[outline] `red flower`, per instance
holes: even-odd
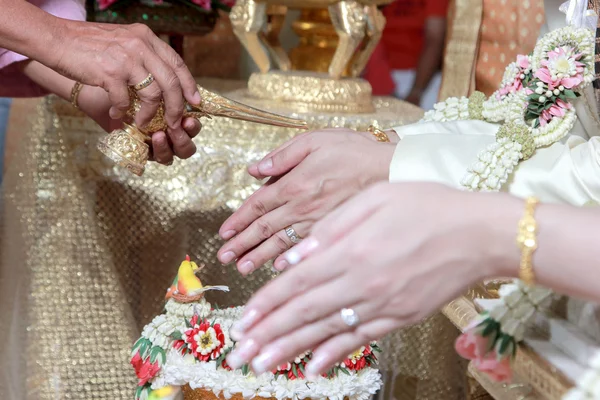
[[[373,356],[373,352],[371,346],[365,346],[358,350],[343,361],[343,365],[349,370],[354,371],[359,371],[367,367],[371,366],[371,362],[370,358]]]
[[[138,385],[143,386],[156,376],[160,370],[160,367],[157,360],[155,363],[151,363],[149,357],[144,360],[143,361],[139,353],[136,353],[130,362],[134,369],[137,376],[139,380]]]
[[[200,322],[198,316],[194,315],[190,321],[191,327],[182,335],[182,339],[174,342],[173,346],[176,350],[180,350],[182,354],[192,354],[198,361],[208,361],[217,359],[227,347],[224,346],[229,345],[229,341],[219,324],[212,325],[207,319]]]

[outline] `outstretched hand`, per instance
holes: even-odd
[[[377,142],[369,133],[361,133],[347,129],[326,129],[319,131],[304,133],[286,143],[266,156],[259,162],[249,167],[249,173],[257,179],[270,178],[268,182],[251,196],[222,226],[219,232],[222,238],[229,241],[218,251],[218,259],[225,264],[237,259],[238,270],[243,274],[248,274],[268,261],[277,257],[292,246],[292,242],[285,232],[286,227],[291,226],[300,237],[308,236],[314,223],[340,204],[370,184],[388,179],[389,167],[395,148],[394,144]],[[275,269],[284,270],[288,263],[280,256],[275,261]]]
[[[233,369],[249,362],[256,373],[268,371],[309,349],[314,349],[312,359],[305,369],[309,377],[318,376],[361,346],[378,339],[394,329],[416,323],[459,294],[470,284],[491,276],[497,276],[506,265],[518,265],[518,251],[514,243],[515,228],[522,208],[520,201],[507,196],[466,193],[433,184],[386,184],[378,185],[360,194],[315,224],[311,236],[284,255],[290,264],[297,264],[264,287],[247,303],[243,318],[231,330],[232,338],[239,341],[227,361]],[[350,309],[359,317],[355,325],[348,325],[340,315],[343,308]]]

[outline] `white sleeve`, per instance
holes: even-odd
[[[449,123],[423,124],[397,128],[401,140],[396,149],[390,168],[390,182],[411,181],[425,181],[441,183],[461,189],[460,181],[466,173],[468,166],[477,159],[477,154],[489,144],[495,141],[495,135],[498,125],[479,121],[458,121]],[[518,197],[534,195],[546,202],[582,205],[591,201],[600,201],[600,137],[593,137],[589,141],[577,136],[570,136],[566,141],[544,148],[538,149],[530,159],[521,162],[512,175],[511,181],[502,189]]]

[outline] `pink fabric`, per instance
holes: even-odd
[[[26,60],[27,58],[19,54],[0,48],[0,97],[36,97],[48,94],[44,90],[22,74],[15,63]],[[71,20],[85,20],[85,9],[83,0],[27,0],[32,4],[58,17]],[[56,45],[61,46],[58,42]]]

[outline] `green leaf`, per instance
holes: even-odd
[[[177,340],[183,340],[183,338],[182,333],[178,330],[174,331],[168,336],[172,339]]]
[[[578,97],[576,93],[572,90],[568,89],[565,89],[563,92],[566,98],[572,99],[576,99]]]
[[[554,104],[553,102],[549,102],[551,103],[547,103],[544,108],[544,109],[548,110],[547,109],[551,108]]]
[[[538,119],[535,121],[534,128],[538,128],[540,125],[539,119]]]
[[[349,371],[345,368],[340,367],[339,370],[340,371],[347,375],[350,375]]]
[[[502,335],[502,337],[500,339],[499,353],[503,355],[506,351],[510,343],[511,343],[512,337],[508,335]]]
[[[214,303],[213,306],[214,310],[220,310],[220,308],[218,304],[216,303]]]
[[[298,378],[298,373],[297,368],[295,363],[292,363],[292,372],[295,377]]]
[[[248,374],[250,370],[249,366],[250,365],[247,364],[243,365],[241,369],[243,374],[244,375],[248,375]]]
[[[498,323],[494,321],[493,321],[489,323],[483,331],[482,334],[483,337],[491,336],[490,335],[498,330]]]
[[[300,363],[302,364],[299,364],[299,368],[302,373],[305,374],[305,369],[304,364]]]
[[[187,319],[185,319],[185,323],[187,328],[192,328],[191,322]]]
[[[534,100],[536,101],[539,100],[539,99],[541,95],[536,93],[534,93],[529,96],[529,97]]]

